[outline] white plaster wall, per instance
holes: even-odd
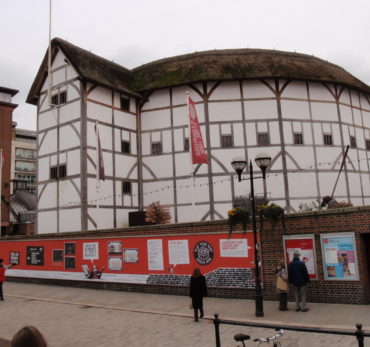
[[[58,85],[66,81],[66,69],[64,68],[60,68],[60,69],[52,71],[53,85],[54,86]]]
[[[107,180],[107,179],[104,181],[100,180],[99,197],[99,204],[100,206],[113,205],[113,181],[111,180]],[[90,205],[91,204],[96,204],[96,201],[98,197],[96,186],[96,179],[94,178],[90,178],[90,176],[87,180],[87,199]],[[120,191],[119,194],[121,193]]]
[[[113,228],[113,209],[99,208],[99,224],[98,229],[109,229]],[[88,208],[88,214],[95,222],[96,223],[98,219],[98,215],[97,210],[96,208]],[[88,218],[88,230],[96,230],[96,228]]]
[[[209,128],[210,128],[210,140],[211,148],[219,148],[221,145],[221,141],[220,136],[221,136],[220,132],[220,128],[218,124],[211,124]],[[205,133],[206,132],[202,131],[202,136],[204,142],[205,140]]]
[[[287,163],[287,167],[289,170],[304,169],[312,169],[314,166],[315,161],[314,158],[314,149],[311,147],[306,147],[298,146],[294,145],[296,146],[286,146],[286,150],[289,155],[286,156]],[[294,161],[290,158],[293,157]],[[297,166],[298,163],[298,168]]]
[[[307,99],[307,92],[306,83],[304,82],[295,81],[291,81],[285,88],[282,94],[283,99],[284,98],[288,98]]]
[[[59,228],[60,232],[62,232],[81,231],[81,209],[79,208],[76,208],[72,209],[61,209],[60,212],[60,224]]]
[[[308,102],[304,101],[286,100],[281,100],[282,116],[284,118],[302,119],[305,120],[310,118],[309,110],[309,106]]]
[[[357,126],[362,127],[362,118],[361,111],[359,109],[353,108],[352,109],[354,124]]]
[[[157,178],[167,177],[171,177],[172,175],[172,159],[171,155],[161,155],[157,156],[152,156],[143,158],[143,163],[149,167],[153,172]],[[144,166],[143,171],[143,178],[146,179],[151,179],[152,177],[146,169]]]
[[[360,179],[360,175],[357,173],[348,173],[348,179],[349,185],[350,195],[356,196],[360,196],[362,195],[361,188]],[[367,186],[369,187],[369,183]],[[367,194],[368,196],[368,193]]]
[[[73,120],[79,121],[81,117],[80,118],[81,107],[80,103],[80,99],[78,99],[72,103],[68,103],[59,108],[59,120],[61,124],[72,121]]]
[[[162,143],[163,153],[167,153],[172,152],[172,135],[170,130],[168,130],[162,132]]]
[[[312,114],[312,118],[313,120],[326,121],[338,121],[337,107],[335,103],[330,103],[312,102],[311,105]]]
[[[223,81],[225,82],[221,82],[218,86],[213,92],[210,97],[209,100],[222,100],[239,99],[241,98],[240,91],[240,87],[238,82],[232,81]]]
[[[213,189],[214,191],[214,197],[215,201],[224,201],[228,200],[230,201],[232,200],[232,196],[230,186],[230,177],[228,176],[222,176],[215,178],[214,179]]]
[[[63,207],[67,207],[72,205],[75,203],[79,203],[81,200],[80,192],[81,192],[80,182],[80,178],[79,178],[71,180],[67,179],[59,181],[59,205]],[[72,180],[73,181],[75,185],[72,184]]]
[[[115,177],[120,178],[124,178],[137,179],[137,161],[136,157],[124,155],[116,154],[115,157]],[[133,167],[134,169],[131,173],[130,177],[128,177],[129,172],[132,170]]]
[[[184,151],[184,138],[183,133],[184,135],[184,129],[174,129],[174,148],[175,152]]]
[[[68,151],[66,154],[67,172],[69,176],[76,175],[80,174],[81,164],[80,150],[78,149],[76,149],[72,151]]]
[[[109,126],[103,125],[105,124],[98,123],[99,136],[102,149],[113,150],[112,132],[112,128]],[[94,129],[95,123],[91,122],[87,122],[87,145],[95,148],[97,144],[96,143],[96,134]]]
[[[143,187],[144,199],[144,205],[147,206],[153,202],[159,201],[162,206],[174,203],[173,184],[173,180],[166,180],[164,181],[160,181],[149,183],[144,183]]]
[[[221,218],[216,215],[215,218],[216,219],[226,219],[228,218],[227,211],[231,209],[233,207],[231,203],[216,203],[214,207],[215,208],[215,212],[219,213],[222,217]],[[210,220],[209,216],[207,219],[208,220]]]
[[[234,139],[233,137],[234,142],[234,146],[243,146],[245,145],[244,138],[244,132],[243,125],[239,123],[235,123],[234,125],[233,123],[233,133]]]
[[[253,122],[248,122],[250,123],[246,123],[246,132],[247,146],[254,146],[257,144],[256,131],[256,124]]]
[[[232,159],[235,155],[235,149],[231,148],[229,149],[213,149],[212,152],[212,158],[213,156],[212,165],[212,170],[214,174],[219,173],[227,173],[231,171],[232,170],[230,162],[232,161]]]
[[[335,101],[332,95],[326,87],[325,87],[320,83],[316,83],[310,82],[309,85],[310,99],[312,100],[316,100]],[[332,86],[329,87],[332,88]]]
[[[241,120],[242,118],[241,102],[229,102],[223,101],[225,102],[209,103],[209,121],[212,122],[220,121]]]
[[[266,119],[277,118],[277,108],[276,101],[274,100],[252,100],[248,101],[245,101],[244,104],[245,109],[246,117],[247,120],[254,119],[258,120],[259,119]]]
[[[316,181],[315,173],[312,172],[310,173],[307,172],[303,173],[296,172],[298,173],[288,173],[289,191],[291,197],[305,197],[310,196],[314,197],[317,196]]]
[[[352,107],[342,105],[340,105],[340,111],[342,123],[354,124],[353,123],[352,115],[351,108]]]
[[[37,234],[56,233],[57,231],[57,215],[56,211],[49,211],[47,212],[38,212],[37,219]]]
[[[95,101],[106,105],[109,106],[109,107],[111,111],[112,101],[112,91],[108,89],[98,86],[92,90],[88,95],[88,99],[93,100]]]
[[[168,109],[164,109],[162,110],[146,112],[142,113],[141,117],[142,125],[142,130],[145,130],[160,129],[169,127],[171,123],[171,117],[170,110]]]
[[[190,155],[190,152],[185,152],[183,153],[179,153],[175,155],[175,160],[176,176],[179,176],[190,175],[192,171],[192,167]]]
[[[112,123],[112,109],[109,107],[98,104],[96,104],[90,101],[87,101],[87,112],[88,118],[100,121],[106,123]]]
[[[191,221],[199,221],[209,210],[210,209],[208,204],[204,205],[196,205],[195,209],[191,205],[185,206],[180,206],[178,209],[178,217],[179,223]],[[208,218],[205,220],[209,220],[209,216]]]
[[[270,97],[268,98],[275,97],[275,96],[271,90],[266,85],[259,81],[250,80],[252,81],[247,81],[243,82],[243,94],[244,98],[263,98]],[[267,81],[274,89],[275,85],[274,81],[272,81],[269,80]]]
[[[189,175],[189,178],[179,179],[176,181],[177,191],[177,198],[178,204],[191,204],[193,200],[192,190],[193,184],[193,179]],[[208,177],[203,177],[195,176],[195,183],[194,196],[195,202],[204,202],[208,203],[209,197],[209,192]]]
[[[173,109],[173,120],[174,126],[188,126],[189,122],[188,114],[188,110],[186,106],[182,107],[177,107]],[[203,106],[202,104],[198,104],[196,107],[197,114],[198,118],[199,123],[200,122],[204,121],[204,117]]]
[[[60,129],[60,150],[67,150],[65,149],[76,147],[80,145],[80,139],[79,134],[80,130],[80,126],[79,122],[72,125],[61,126]],[[77,130],[77,134],[76,132],[75,130]]]
[[[269,126],[270,132],[269,130],[270,138],[270,142],[272,145],[275,144],[280,144],[281,142],[280,134],[279,130],[279,126],[278,122],[269,122]]]
[[[37,154],[41,155],[39,156],[51,153],[56,152],[57,148],[57,133],[56,129],[46,131],[46,135],[40,147],[39,145],[39,153]],[[39,134],[39,140],[40,142],[42,134],[41,134],[41,137]]]
[[[137,211],[137,209],[118,209],[116,213],[117,227],[119,228],[124,227],[128,227],[128,222],[129,218],[128,216],[129,212]]]
[[[115,125],[133,130],[135,130],[137,129],[136,122],[136,116],[134,115],[125,113],[115,109],[114,112],[114,119]]]
[[[38,129],[39,131],[43,131],[45,129],[56,126],[57,124],[57,115],[56,110],[50,110],[50,111],[43,113],[39,114],[37,118],[38,125]]]
[[[329,195],[331,195],[335,183],[338,176],[338,171],[334,171],[336,172],[319,172],[319,178],[321,193],[322,196]],[[341,174],[339,177],[337,186],[334,194],[334,198],[338,201],[343,201],[343,200],[346,195],[346,187],[345,176]]]
[[[38,159],[37,176],[37,180],[38,182],[48,180],[49,178],[49,158],[47,157],[42,158]]]
[[[155,91],[149,96],[149,100],[143,105],[142,110],[147,110],[164,107],[168,107],[170,104],[170,96],[169,89],[163,89]]]
[[[113,171],[112,154],[104,151],[103,150],[102,155],[103,155],[104,169],[105,176],[113,176]],[[95,164],[97,160],[96,155],[96,150],[94,149],[88,149],[87,151],[88,155],[91,159],[91,161],[87,159],[87,173],[96,176],[96,168],[92,163],[92,162]]]
[[[42,193],[42,195],[39,195],[38,209],[44,209],[55,208],[57,204],[57,184],[56,182],[53,182],[46,184],[46,186]],[[45,186],[41,184],[38,188],[39,192],[41,192],[41,189]]]

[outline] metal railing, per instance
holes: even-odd
[[[362,330],[362,324],[357,322],[356,326],[356,330],[352,331],[346,331],[335,329],[312,328],[306,327],[301,327],[289,325],[274,324],[270,324],[251,322],[245,322],[226,320],[218,319],[219,315],[214,313],[214,317],[213,321],[215,328],[216,347],[221,347],[220,334],[220,330],[219,328],[220,324],[234,325],[243,326],[255,327],[260,328],[279,329],[313,333],[333,334],[340,335],[353,336],[357,339],[359,347],[364,347],[364,341],[365,337],[370,337],[370,332],[366,332]]]

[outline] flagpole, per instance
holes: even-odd
[[[192,181],[192,187],[191,191],[192,199],[192,219],[194,222],[195,218],[195,177],[193,161],[193,154],[192,150],[193,150],[192,142],[191,129],[190,110],[190,102],[189,104],[190,92],[186,90],[187,98],[187,106],[189,121],[189,145],[190,161],[190,165]]]
[[[48,105],[49,107],[52,105],[51,98],[52,81],[51,70],[51,25],[52,5],[52,0],[49,0],[49,33],[48,52]]]
[[[100,204],[99,206],[100,198],[100,180],[99,176],[100,164],[99,145],[99,140],[98,127],[98,123],[99,122],[95,121],[95,126],[96,132],[95,130],[96,136],[96,200],[96,208],[97,214],[96,225],[96,229],[99,229],[100,223]]]

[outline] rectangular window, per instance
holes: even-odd
[[[257,144],[260,145],[269,145],[270,143],[269,134],[267,133],[258,133],[257,136]]]
[[[152,145],[152,153],[153,155],[157,155],[162,154],[162,143],[160,142],[153,142]]]
[[[30,149],[20,148],[16,148],[15,151],[15,155],[17,158],[30,159],[36,159],[36,150]]]
[[[56,94],[52,96],[51,101],[52,105],[58,105],[59,99],[58,94]]]
[[[123,181],[122,184],[122,194],[131,194],[131,182],[125,181]]]
[[[57,94],[54,94],[51,99],[51,101],[52,105],[56,106],[65,104],[67,101],[67,95],[66,91],[64,91]]]
[[[187,152],[189,151],[189,138],[185,138],[184,141],[184,151]]]
[[[130,109],[130,98],[126,96],[121,96],[120,99],[120,107],[122,110],[129,111]]]
[[[366,150],[370,151],[370,140],[365,140],[366,146]]]
[[[67,176],[66,165],[67,164],[60,164],[62,165],[50,167],[50,179],[58,179],[63,178]]]
[[[303,144],[303,137],[302,133],[295,133],[294,136],[294,144]]]
[[[129,153],[127,154],[131,153],[130,148],[130,142],[126,141],[122,141],[121,144],[121,149],[122,153]]]
[[[332,136],[331,134],[324,134],[324,144],[327,145],[333,145]]]
[[[356,148],[357,146],[356,142],[356,138],[354,136],[350,136],[350,147],[352,148]]]
[[[36,163],[34,162],[29,162],[16,160],[15,165],[15,170],[20,171],[36,171]]]
[[[224,148],[228,148],[233,147],[233,139],[232,135],[222,135],[221,138],[221,147]]]

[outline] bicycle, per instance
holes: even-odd
[[[284,333],[283,329],[279,329],[278,331],[277,329],[277,334],[270,337],[264,338],[257,338],[253,340],[253,342],[257,342],[260,344],[265,343],[270,344],[270,342],[273,342],[273,347],[278,347],[282,346],[280,341],[280,337],[284,335]],[[237,343],[241,342],[243,347],[246,347],[245,342],[246,341],[250,339],[250,335],[242,334],[244,333],[234,334],[234,339]]]

